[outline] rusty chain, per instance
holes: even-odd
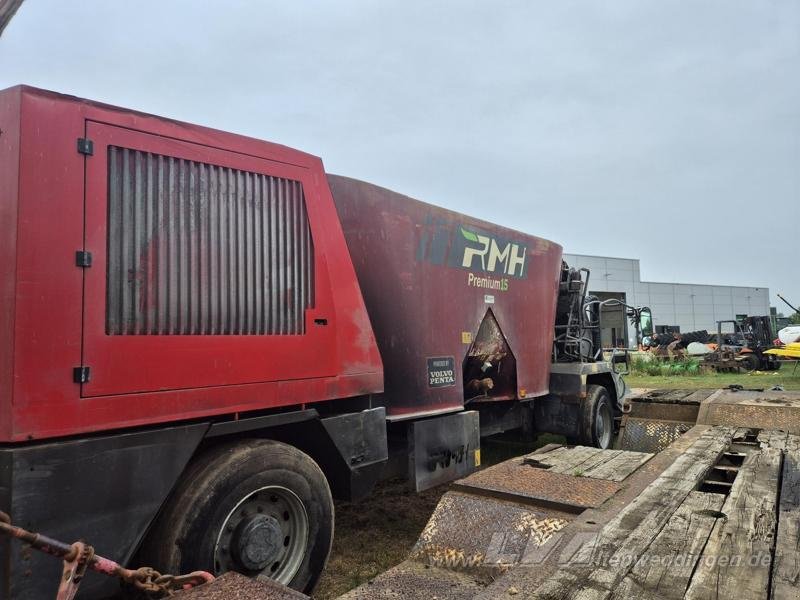
[[[120,577],[140,591],[153,598],[169,597],[180,591],[201,585],[210,581],[209,574],[201,571],[194,572],[184,575],[163,574],[149,567],[143,567],[133,571],[120,573]]]
[[[128,569],[111,560],[95,554],[94,548],[80,541],[69,545],[41,534],[31,532],[11,524],[10,516],[0,510],[0,533],[19,540],[42,552],[64,560],[64,569],[59,594],[60,598],[70,598],[74,597],[86,571],[90,569],[122,580],[152,598],[170,597],[179,591],[195,587],[213,581],[215,576],[203,571],[198,571],[184,575],[163,574],[149,567],[144,567],[134,570]]]

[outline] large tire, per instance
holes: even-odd
[[[758,356],[754,353],[748,353],[744,354],[740,363],[746,371],[755,371],[759,369],[761,365],[761,362]]]
[[[328,559],[333,537],[334,521],[332,497],[326,478],[318,466],[309,456],[289,445],[269,440],[245,440],[215,447],[195,458],[184,473],[150,532],[140,554],[142,563],[147,562],[162,572],[175,574],[204,570],[218,575],[230,569],[255,578],[272,578],[299,591],[312,592]]]
[[[613,441],[613,430],[614,426],[613,409],[609,393],[605,387],[598,385],[587,385],[587,397],[582,405],[581,444],[604,449],[610,448]]]

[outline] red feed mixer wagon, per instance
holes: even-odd
[[[611,364],[597,360],[597,304],[586,301],[587,277],[563,264],[558,244],[442,209],[360,181],[327,175],[319,158],[279,145],[24,86],[0,91],[0,506],[16,524],[64,540],[87,539],[103,555],[129,567],[147,563],[166,573],[234,570],[308,591],[314,586],[329,554],[333,533],[333,497],[362,498],[382,476],[403,475],[419,490],[468,474],[480,464],[480,436],[516,428],[560,433],[583,443],[607,447],[624,398],[624,384]],[[58,562],[0,538],[0,598],[37,599],[53,595],[60,572]],[[89,574],[78,598],[101,598],[115,591],[115,582]]]

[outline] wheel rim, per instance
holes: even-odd
[[[610,447],[612,431],[611,419],[611,412],[607,403],[603,402],[598,408],[597,415],[595,422],[595,436],[599,447],[603,449]]]
[[[253,491],[240,500],[223,521],[214,549],[214,567],[216,576],[231,569],[253,577],[273,579],[287,586],[297,573],[305,558],[309,531],[308,515],[302,502],[294,492],[282,486],[266,486]]]

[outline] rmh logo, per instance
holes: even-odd
[[[478,247],[465,246],[463,257],[462,266],[469,269],[475,268],[475,260],[479,260],[479,266],[483,271],[492,272],[500,271],[506,275],[523,277],[527,248],[511,242],[506,243],[501,249],[497,242],[494,238],[470,231],[461,227],[460,232],[465,239],[478,245]]]

